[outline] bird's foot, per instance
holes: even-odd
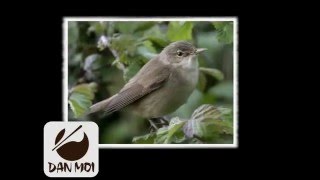
[[[170,119],[168,117],[164,116],[162,117],[157,118],[160,120],[163,125],[169,125]]]
[[[149,122],[151,126],[150,127],[150,131],[153,132],[159,129],[160,128],[165,127],[163,126],[168,126],[169,124],[169,119],[165,117],[162,117],[158,118],[153,118],[149,119]]]
[[[149,122],[151,126],[150,127],[151,132],[154,130],[158,130],[158,126],[157,128],[156,123],[152,122],[155,120],[153,119],[149,119]]]

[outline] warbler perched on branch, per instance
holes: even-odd
[[[180,41],[176,42],[173,42],[163,49],[161,53],[152,59],[142,67],[138,73],[132,78],[129,81],[118,93],[110,97],[91,106],[89,114],[99,111],[105,111],[109,114],[119,110],[125,107],[131,107],[132,111],[145,118],[158,118],[173,112],[185,103],[197,85],[199,72],[198,67],[197,55],[207,49],[201,48],[198,49],[188,42],[184,41]]]

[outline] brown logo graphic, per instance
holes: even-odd
[[[73,141],[66,143],[61,146],[59,146],[75,133],[83,126],[81,125],[76,129],[69,135],[63,140],[58,144],[57,144],[63,137],[65,133],[65,129],[62,129],[58,134],[56,137],[55,141],[55,145],[56,145],[52,150],[52,151],[56,150],[60,157],[61,157],[66,160],[71,161],[79,160],[80,159],[87,153],[89,145],[89,141],[87,136],[85,132],[84,133],[83,139],[79,142]]]

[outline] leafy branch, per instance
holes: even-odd
[[[96,87],[97,87],[96,83],[91,83],[89,84],[85,83],[76,86],[71,89],[69,95],[69,101],[68,101],[71,108],[74,113],[75,118],[77,118],[81,116],[85,113],[87,112],[88,108],[92,105],[92,101],[94,98],[94,92],[96,91]]]
[[[233,139],[233,119],[232,110],[228,108],[221,107],[217,107],[208,104],[204,104],[197,108],[193,113],[190,119],[184,120],[177,117],[171,118],[169,126],[163,127],[159,129],[155,132],[141,136],[133,138],[132,142],[138,144],[159,144],[166,143],[164,144],[173,143],[175,144],[180,143],[194,142],[201,143],[232,143]],[[223,138],[221,141],[221,136]]]

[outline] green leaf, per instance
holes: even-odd
[[[94,93],[96,90],[96,85],[95,83],[92,83],[88,84],[81,84],[76,86],[71,89],[71,93],[69,99],[69,104],[74,114],[74,117],[77,118],[81,116],[87,112],[87,111],[92,104],[92,101],[94,97]]]
[[[192,40],[192,33],[193,23],[191,22],[179,22],[173,21],[169,23],[167,34],[168,39],[172,41],[185,40]]]
[[[69,103],[72,111],[73,111],[75,119],[76,118],[77,118],[84,114],[87,111],[91,104],[89,99],[85,96],[82,94],[78,93],[74,93],[70,96],[69,101]]]
[[[191,138],[195,136],[200,137],[204,136],[204,131],[205,131],[199,122],[196,121],[192,119],[190,120],[184,125],[183,130],[185,134],[188,138]]]
[[[183,143],[186,139],[186,137],[184,133],[182,128],[183,126],[181,127],[175,132],[173,136],[171,136],[170,143],[172,144],[176,144]]]
[[[156,133],[155,144],[162,144],[166,141],[168,133],[168,127],[163,127],[159,129],[158,129]]]
[[[231,81],[224,81],[209,89],[208,93],[217,97],[222,98],[231,102],[233,101],[233,82]]]
[[[153,53],[156,53],[157,52],[155,48],[154,47],[152,42],[148,40],[144,41],[143,40],[143,44],[148,50],[149,51]]]
[[[224,75],[223,74],[220,70],[211,68],[207,68],[201,67],[199,69],[200,71],[213,77],[220,81],[224,79]]]
[[[179,132],[180,129],[181,131],[182,126],[187,122],[185,121],[180,120],[178,117],[174,117],[176,118],[171,119],[168,129],[168,132],[166,140],[163,142],[167,144],[167,143],[171,143],[173,138],[175,134]]]
[[[186,139],[185,138],[183,133],[182,130],[183,125],[187,122],[182,120],[181,121],[178,117],[174,117],[176,118],[171,119],[170,123],[168,127],[163,127],[159,129],[158,130],[156,134],[157,136],[155,139],[155,143],[159,144],[160,143],[168,144],[173,143],[177,143],[181,142]]]
[[[187,122],[182,120],[181,120],[177,117],[170,119],[170,123],[169,126],[166,126],[161,128],[157,130],[157,132],[144,135],[145,136],[140,136],[136,137],[133,139],[133,143],[146,144],[154,143],[157,144],[163,144],[176,143],[180,143],[186,140],[186,139],[182,130],[183,125]]]
[[[153,46],[152,42],[148,40],[143,42],[143,45],[140,45],[137,49],[138,54],[144,57],[149,60],[156,56],[157,54],[156,55],[156,50]]]
[[[132,141],[133,143],[138,144],[153,144],[155,139],[156,135],[155,133],[149,133],[151,134],[147,134],[143,136],[134,137]]]
[[[208,126],[213,126],[209,128],[213,130],[213,131],[218,133],[219,134],[227,134],[231,135],[233,134],[233,130],[232,121],[227,120],[225,121],[216,121],[203,123]]]
[[[141,66],[139,63],[133,60],[129,65],[124,71],[123,77],[126,82],[127,82],[140,70]]]
[[[233,42],[233,22],[214,22],[212,23],[217,30],[218,35],[217,36],[219,42],[223,42],[224,43],[229,44]]]
[[[225,120],[224,117],[224,116],[228,117],[230,116],[225,116],[231,114],[231,109],[220,107],[215,107],[212,105],[208,104],[204,104],[197,108],[193,113],[191,118],[197,121],[201,121],[214,120],[212,121],[219,120]]]
[[[162,47],[164,47],[169,44],[169,42],[164,32],[161,31],[159,25],[157,25],[153,26],[153,27],[149,29],[144,32],[143,36],[154,43]]]
[[[80,102],[76,101],[78,100],[73,97],[71,97],[68,102],[70,105],[70,107],[74,114],[74,117],[77,118],[83,114],[85,113],[86,109],[81,106],[80,107]]]
[[[232,113],[231,109],[220,107],[215,107],[209,104],[205,104],[197,108],[192,115],[191,119],[184,125],[183,130],[186,136],[190,138],[194,137],[206,143],[229,142],[232,140],[233,130],[233,126]],[[222,141],[221,140],[222,138],[226,138]]]
[[[197,87],[201,92],[205,92],[204,91],[206,87],[206,83],[207,83],[205,75],[204,76],[203,72],[200,71],[199,76],[199,80],[197,86]]]
[[[136,40],[134,36],[129,34],[121,34],[123,35],[116,36],[111,38],[110,43],[111,48],[115,50],[120,54],[124,54],[132,56],[135,54],[136,50]]]

